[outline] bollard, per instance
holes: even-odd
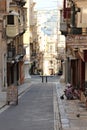
[[[47,75],[46,77],[46,83],[47,81]]]
[[[44,80],[43,75],[42,77],[42,83]]]

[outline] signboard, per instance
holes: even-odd
[[[8,87],[7,90],[7,104],[9,105],[10,102],[15,102],[17,106],[18,102],[18,90],[16,86],[12,85]]]
[[[87,35],[67,35],[66,40],[66,46],[80,47],[87,47]]]

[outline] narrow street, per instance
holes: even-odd
[[[19,99],[19,103],[16,107],[14,104],[10,105],[10,107],[0,114],[0,124],[1,130],[58,130],[60,123],[59,124],[58,113],[58,109],[56,88],[56,82],[58,77],[51,77],[48,79],[48,83],[43,83],[41,82],[41,78],[38,76],[33,76],[31,80],[32,84],[29,88],[27,92]]]
[[[36,75],[32,76],[31,77],[31,82],[27,83],[26,83],[22,86],[18,86],[21,88],[19,89],[24,89],[25,86],[25,91],[19,95],[19,104],[17,105],[13,104],[7,105],[1,109],[0,110],[0,124],[1,130],[87,130],[87,108],[85,104],[78,99],[76,100],[67,100],[65,96],[63,100],[59,98],[62,95],[65,88],[65,85],[60,83],[59,80],[59,76],[48,77],[48,82],[46,82],[45,78],[43,83],[42,80],[40,76]]]
[[[0,125],[0,130],[87,130],[87,0],[50,0],[46,1],[42,0],[0,0],[0,62]]]

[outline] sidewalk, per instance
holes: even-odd
[[[30,81],[29,82],[25,82],[24,84],[18,86],[18,96],[28,89],[29,88],[31,84]],[[6,92],[0,92],[0,109],[1,109],[6,105],[6,101],[7,97],[6,96]]]
[[[58,100],[59,110],[61,122],[62,128],[62,130],[87,130],[87,109],[84,103],[83,103],[79,100],[68,100],[64,97],[63,101],[62,99],[60,99],[61,94],[62,95],[65,88],[64,84],[62,84],[58,83],[57,90]]]

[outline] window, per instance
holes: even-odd
[[[54,47],[54,45],[49,45],[49,52],[51,53],[55,52]]]
[[[50,62],[51,66],[53,63],[53,61],[51,59]]]
[[[14,25],[14,15],[8,15],[7,18],[7,24],[12,25]]]

